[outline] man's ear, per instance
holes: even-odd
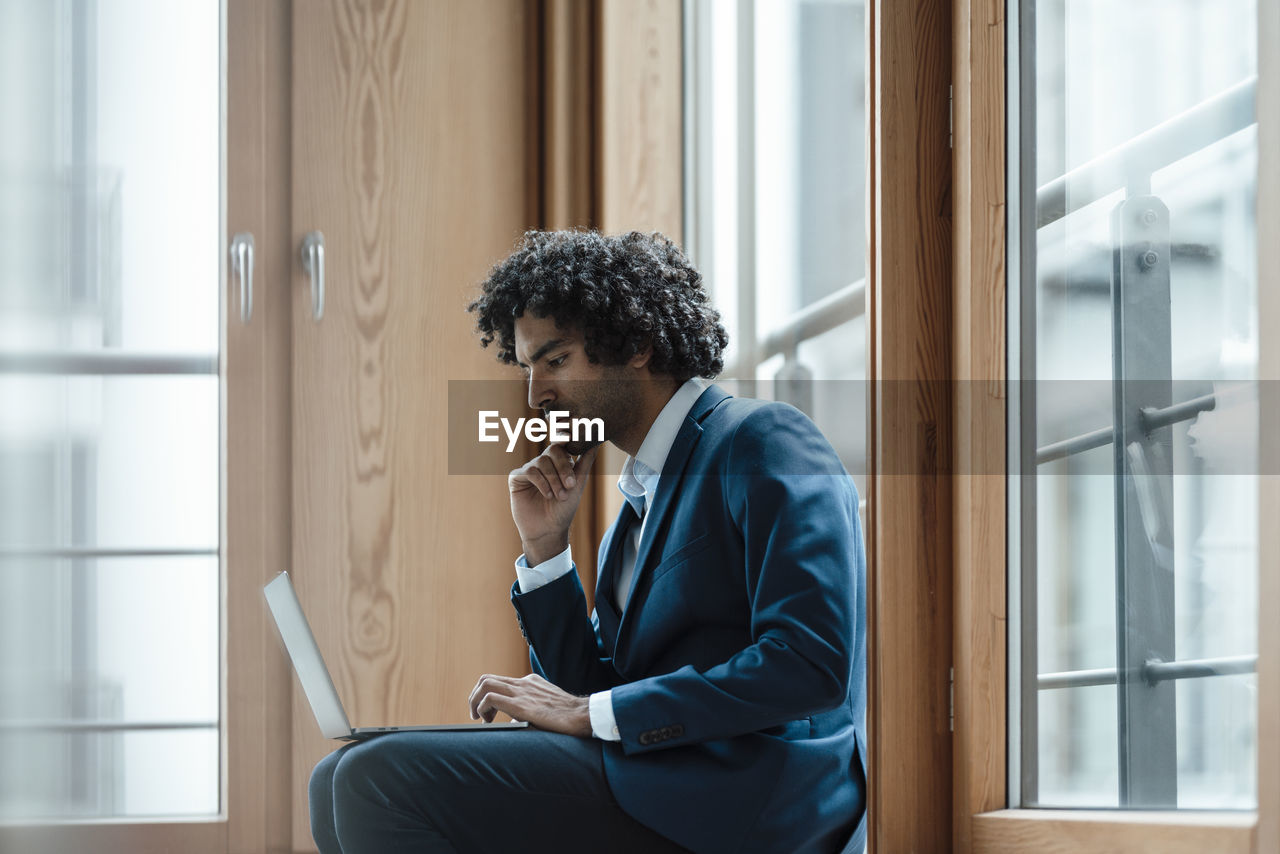
[[[627,361],[627,365],[635,369],[639,369],[646,366],[651,361],[652,355],[652,346],[647,344]]]

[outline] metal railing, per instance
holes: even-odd
[[[864,314],[866,306],[866,280],[862,279],[816,301],[790,317],[781,327],[771,332],[759,343],[756,355],[757,362],[762,362],[777,354],[785,354],[794,359],[796,349],[801,342],[814,338]]]
[[[1140,421],[1145,432],[1150,432],[1163,427],[1194,418],[1202,412],[1215,410],[1217,403],[1216,395],[1209,394],[1163,408],[1145,408],[1141,410]],[[1036,454],[1036,463],[1040,465],[1108,445],[1114,441],[1114,427],[1106,427],[1038,448]]]
[[[1240,656],[1167,662],[1149,661],[1136,675],[1147,684],[1180,679],[1247,674],[1256,672],[1257,655]],[[1038,681],[1038,690],[1116,685],[1119,681],[1119,674],[1116,668],[1099,669],[1040,674]]]
[[[1257,83],[1256,77],[1244,81],[1145,132],[1121,145],[1038,188],[1036,194],[1036,226],[1042,228],[1132,183],[1133,175],[1151,173],[1187,157],[1255,123],[1254,112]]]
[[[1037,674],[1033,605],[1030,630],[1020,630],[1023,666],[1019,747],[1033,783],[1020,785],[1023,798],[1035,799],[1036,709],[1038,691],[1116,685],[1121,805],[1170,806],[1177,804],[1176,743],[1172,681],[1256,673],[1257,655],[1175,661],[1174,657],[1173,606],[1171,519],[1151,520],[1152,513],[1168,518],[1172,508],[1149,502],[1149,493],[1138,493],[1135,475],[1141,472],[1158,493],[1171,495],[1173,473],[1171,455],[1156,452],[1170,443],[1168,428],[1226,404],[1224,390],[1179,402],[1172,401],[1170,265],[1171,249],[1168,206],[1150,191],[1153,173],[1189,157],[1255,124],[1256,77],[1243,81],[1034,190],[1034,227],[1023,219],[1018,251],[1033,257],[1037,231],[1122,189],[1125,199],[1111,210],[1112,425],[1029,450],[1027,463],[1036,467],[1109,445],[1115,447],[1116,594],[1119,602],[1115,668]],[[1022,504],[1021,538],[1024,567],[1019,583],[1024,610],[1035,598],[1035,497]],[[1034,286],[1035,277],[1023,265],[1023,290]],[[1154,383],[1133,382],[1134,377],[1161,378]]]

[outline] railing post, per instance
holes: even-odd
[[[814,403],[814,381],[813,372],[798,360],[795,347],[791,347],[784,353],[784,362],[774,376],[774,395],[775,399],[795,406],[811,418],[815,418]]]
[[[1117,679],[1120,806],[1125,807],[1173,807],[1177,806],[1176,696],[1173,681],[1151,682],[1143,678],[1144,669],[1150,661],[1174,661],[1174,585],[1172,464],[1171,427],[1163,426],[1146,433],[1142,412],[1143,408],[1167,408],[1172,402],[1169,210],[1158,198],[1146,194],[1131,195],[1112,212],[1113,266],[1111,290],[1112,317],[1117,621]]]

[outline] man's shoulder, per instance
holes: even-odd
[[[798,408],[783,402],[741,397],[728,397],[719,403],[703,422],[704,440],[709,438],[715,452],[728,458],[730,471],[741,473],[762,473],[769,471],[780,474],[846,474],[833,448],[810,418]]]
[[[816,426],[806,414],[792,405],[783,402],[743,397],[728,396],[711,411],[703,422],[703,429],[748,439],[767,435],[770,431],[779,429],[790,430],[817,431]]]

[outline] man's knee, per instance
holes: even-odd
[[[322,853],[340,851],[336,837],[333,788],[335,771],[346,748],[327,754],[315,767],[311,775],[308,787],[310,822],[313,838]]]
[[[333,771],[332,792],[339,812],[368,807],[386,809],[396,807],[396,797],[405,793],[407,789],[403,764],[405,760],[394,737],[382,736],[352,745],[342,751]]]
[[[327,803],[331,806],[335,770],[344,750],[337,750],[327,755],[317,763],[312,772],[308,787],[309,800],[313,808],[323,803]]]

